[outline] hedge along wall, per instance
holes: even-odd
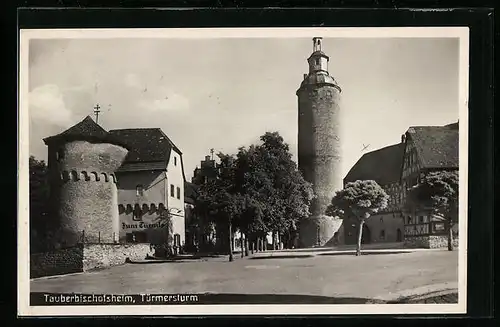
[[[150,244],[137,243],[135,244],[91,244],[79,245],[69,248],[61,249],[42,253],[32,254],[30,258],[30,277],[34,278],[90,271],[94,269],[103,268],[124,264],[127,258],[133,261],[141,260],[145,259],[147,255],[151,253]]]

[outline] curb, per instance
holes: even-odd
[[[411,298],[412,299],[422,299],[427,297],[438,296],[458,292],[458,282],[450,282],[448,283],[443,283],[427,285],[422,287],[408,289],[396,292],[390,292],[390,293],[375,297],[372,299],[379,301],[398,301]]]
[[[315,257],[326,256],[330,256],[353,255],[356,253],[356,250],[339,250],[335,251],[313,251],[309,252],[303,251],[289,252],[279,251],[254,255],[253,258],[263,259],[266,258],[288,258],[286,257],[295,258]],[[376,255],[407,254],[416,252],[420,252],[415,249],[393,249],[389,250],[362,250],[360,255]]]
[[[85,274],[86,272],[81,271],[83,272],[79,272],[64,274],[52,275],[48,276],[44,276],[32,278],[30,278],[30,281],[45,280],[49,279],[53,279],[63,277],[77,275]]]

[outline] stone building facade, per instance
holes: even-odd
[[[74,245],[83,241],[92,242],[117,243],[119,233],[118,208],[118,195],[116,183],[116,171],[120,167],[128,152],[126,145],[113,137],[89,117],[85,119],[62,133],[43,139],[48,148],[48,158],[49,180],[51,188],[50,197],[50,213],[58,218],[60,227],[56,239],[58,246],[66,247]]]
[[[311,217],[302,221],[300,226],[299,237],[300,246],[304,247],[321,246],[329,242],[341,224],[340,220],[333,217],[326,216],[325,211],[336,191],[342,188],[341,163],[340,122],[340,97],[341,89],[335,80],[328,72],[329,57],[322,50],[322,38],[313,38],[313,52],[308,59],[309,73],[304,75],[303,81],[296,93],[298,100],[298,166],[305,179],[312,184],[315,197],[311,206]]]
[[[417,247],[432,248],[445,247],[447,243],[447,236],[444,218],[432,213],[431,209],[420,205],[418,210],[408,211],[405,206],[407,193],[409,189],[418,183],[421,178],[430,171],[453,171],[458,170],[458,123],[441,126],[417,126],[411,127],[402,135],[400,143],[364,154],[351,169],[344,179],[344,184],[357,180],[374,180],[381,185],[390,197],[388,207],[383,211],[369,218],[366,222],[363,230],[362,243],[401,242],[406,247]],[[357,240],[356,219],[344,219],[339,235],[339,242],[345,244],[355,244]],[[455,235],[454,244],[458,245],[458,223],[452,227]]]
[[[404,224],[401,211],[400,194],[400,171],[403,160],[404,143],[402,142],[366,153],[362,156],[350,170],[344,179],[344,187],[347,183],[359,180],[374,180],[384,189],[389,196],[388,207],[365,221],[362,238],[362,243],[367,244],[390,242],[403,242],[403,238]],[[349,244],[357,244],[357,219],[349,218],[343,222],[341,235],[343,238],[340,243]]]
[[[181,249],[185,243],[185,220],[184,191],[185,179],[183,166],[182,153],[178,147],[158,128],[141,128],[137,129],[120,129],[108,131],[112,136],[127,144],[130,150],[123,163],[116,172],[118,182],[119,238],[121,243],[142,243],[161,244],[166,242],[177,249]],[[166,215],[171,217],[165,220]]]
[[[54,251],[36,255],[31,258],[33,276],[81,271],[123,263],[128,259],[142,259],[153,254],[151,244],[168,244],[178,251],[182,249],[185,242],[185,214],[184,191],[185,180],[182,157],[182,153],[160,129],[127,129],[106,131],[89,116],[62,133],[43,139],[47,146],[50,189],[50,213],[58,218],[59,224]]]

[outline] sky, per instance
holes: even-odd
[[[98,123],[105,129],[160,127],[182,151],[186,177],[189,181],[194,170],[213,147],[216,152],[235,153],[239,147],[256,143],[265,131],[278,131],[289,145],[296,161],[298,107],[296,92],[308,68],[306,60],[312,51],[312,38],[297,38],[127,39],[76,39],[31,39],[29,46],[29,84],[30,154],[39,159],[47,160],[47,148],[41,139],[62,132],[93,113],[93,108],[98,102],[102,111]],[[329,71],[342,88],[341,105],[342,178],[364,153],[400,142],[401,136],[410,126],[447,124],[459,120],[459,38],[323,38],[323,51],[330,57]]]

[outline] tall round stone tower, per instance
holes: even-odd
[[[316,36],[313,40],[313,51],[308,59],[309,73],[304,75],[303,81],[296,93],[298,97],[298,165],[306,180],[312,184],[315,197],[310,208],[311,216],[301,222],[299,232],[301,247],[322,246],[332,241],[335,233],[341,225],[340,219],[326,216],[325,211],[336,191],[342,188],[341,166],[340,119],[340,108],[339,104],[341,89],[335,80],[328,72],[329,57],[322,51],[322,38]]]
[[[88,115],[84,120],[65,131],[57,135],[46,138],[44,142],[48,147],[48,163],[50,186],[50,201],[51,213],[59,219],[57,242],[63,246],[70,246],[80,243],[83,239],[87,242],[116,243],[119,236],[119,224],[117,191],[115,171],[120,167],[128,152],[125,146],[119,141],[114,139]]]

